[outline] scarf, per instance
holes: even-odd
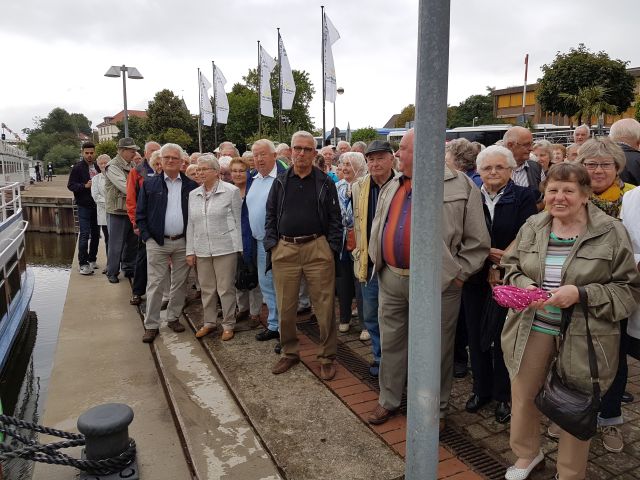
[[[623,195],[626,190],[625,184],[618,180],[613,183],[610,187],[600,194],[593,194],[591,197],[591,202],[601,210],[608,215],[615,218],[619,218]]]
[[[359,192],[358,203],[358,223],[360,234],[360,241],[357,243],[356,248],[359,252],[359,267],[356,273],[357,280],[361,282],[367,282],[368,254],[367,224],[368,218],[368,201],[370,190],[370,177],[368,174],[361,183],[361,188]]]

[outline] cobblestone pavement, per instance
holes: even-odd
[[[625,422],[622,429],[625,444],[623,452],[613,453],[606,451],[599,436],[594,437],[591,443],[587,480],[625,480],[640,479],[640,363],[629,356],[629,376],[626,390],[634,395],[634,402],[622,405]],[[462,379],[455,379],[451,396],[450,412],[448,419],[453,428],[475,440],[478,445],[489,450],[492,455],[509,465],[516,461],[509,446],[509,427],[495,422],[493,411],[495,407],[494,401],[475,414],[465,412],[464,406],[471,392],[472,385],[471,374]],[[530,478],[534,480],[551,479],[555,474],[555,461],[557,457],[557,441],[546,434],[547,424],[546,418],[541,427],[543,437],[542,448],[546,455],[545,468],[533,474]],[[354,318],[351,330],[344,334],[339,333],[339,340],[353,351],[368,361],[372,361],[369,341],[363,342],[359,340],[360,327]]]

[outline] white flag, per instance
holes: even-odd
[[[332,51],[332,46],[340,37],[340,36],[337,30],[333,25],[328,16],[325,13],[324,32],[324,43],[323,47],[324,51],[325,67],[325,76],[324,80],[325,84],[325,100],[331,102],[335,102],[337,88],[335,68]]]
[[[287,54],[281,37],[279,37],[280,73],[281,77],[282,91],[281,93],[282,97],[282,110],[291,110],[292,108],[296,90],[294,79]]]
[[[270,82],[270,77],[276,65],[274,59],[266,52],[262,46],[260,46],[260,62],[261,70],[260,93],[260,109],[263,116],[274,117],[273,110],[273,106]]]
[[[229,107],[228,99],[224,87],[226,85],[227,81],[220,69],[215,65],[215,84],[216,108],[216,123],[226,124],[228,119]]]
[[[200,74],[200,112],[202,125],[211,126],[213,121],[213,113],[209,95],[207,91],[211,88],[211,84],[206,78],[203,74]]]

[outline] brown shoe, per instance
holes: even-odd
[[[236,321],[243,321],[249,318],[249,312],[248,310],[246,311],[238,312],[236,315]]]
[[[178,321],[180,320],[173,320],[175,321],[168,322],[167,325],[170,329],[177,333],[183,332],[185,331],[185,327]]]
[[[226,341],[231,340],[234,336],[234,331],[232,330],[224,330],[222,335],[221,338],[222,341]]]
[[[249,319],[248,326],[253,329],[254,328],[256,328],[261,325],[260,318],[260,316],[258,315],[251,315]]]
[[[158,329],[145,329],[145,332],[141,340],[145,343],[152,343],[156,337],[158,335],[159,331]]]
[[[287,371],[292,367],[299,363],[300,359],[297,357],[282,357],[272,368],[272,373],[275,375],[281,374]]]
[[[196,338],[201,338],[217,330],[217,326],[212,325],[208,324],[206,324],[198,330],[195,335]]]
[[[328,381],[334,378],[336,373],[336,367],[334,362],[326,364],[322,364],[320,368],[320,378],[325,381]]]
[[[375,409],[367,419],[368,423],[375,425],[379,425],[384,423],[394,416],[396,414],[396,410],[388,410],[378,404]]]
[[[142,301],[142,299],[140,295],[132,295],[131,299],[130,300],[130,305],[140,305]]]

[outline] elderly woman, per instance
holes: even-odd
[[[108,254],[108,241],[109,237],[107,225],[105,197],[105,183],[104,173],[99,173],[92,179],[91,194],[97,206],[97,222],[101,229],[103,234],[105,249]],[[95,160],[101,172],[105,172],[106,165],[112,159],[106,154],[102,154]],[[106,269],[102,272],[105,273]]]
[[[464,138],[460,138],[450,141],[445,147],[445,162],[451,169],[463,172],[479,187],[483,184],[479,174],[476,169],[476,160],[479,150],[472,142]]]
[[[511,151],[501,146],[491,146],[478,154],[476,163],[482,182],[481,190],[483,198],[485,220],[491,239],[490,254],[482,270],[470,278],[463,288],[462,302],[468,335],[469,348],[473,378],[473,391],[465,406],[466,411],[473,413],[492,400],[496,400],[495,417],[499,423],[507,423],[510,417],[510,389],[508,373],[506,369],[500,344],[500,335],[507,311],[495,303],[491,297],[491,287],[500,281],[501,273],[500,262],[505,251],[514,239],[521,227],[530,216],[537,213],[536,202],[537,194],[530,189],[518,186],[511,179],[512,171],[517,165]]]
[[[585,321],[580,308],[573,308],[579,301],[578,287],[584,287],[588,296],[589,326],[597,345],[596,352],[601,390],[605,392],[611,384],[616,373],[619,345],[620,321],[628,317],[635,308],[640,297],[640,280],[628,235],[621,223],[598,209],[589,200],[592,193],[591,180],[586,169],[578,163],[562,163],[551,167],[544,185],[545,211],[528,219],[500,263],[505,269],[504,284],[530,289],[541,288],[553,294],[545,301],[536,301],[523,311],[510,311],[504,326],[501,339],[505,362],[511,379],[512,405],[510,445],[518,461],[506,471],[505,479],[524,479],[543,461],[544,455],[540,448],[540,412],[533,401],[542,387],[556,353],[563,309],[572,309],[572,318],[564,335],[564,344],[556,363],[569,386],[588,393],[592,392],[585,333]],[[560,429],[557,459],[558,479],[563,480],[585,479],[590,442],[581,440]]]
[[[223,329],[222,340],[231,340],[234,335],[236,298],[235,281],[238,253],[242,251],[241,229],[240,222],[242,200],[238,188],[219,179],[220,166],[213,155],[204,155],[198,159],[198,165],[203,181],[202,185],[190,193],[188,219],[186,235],[186,249],[187,263],[191,266],[197,265],[197,273],[201,288],[204,319],[204,324],[196,334],[197,339],[217,330],[217,296],[220,296],[223,317],[222,324]]]
[[[347,239],[349,230],[353,233],[354,223],[352,193],[351,185],[367,173],[366,161],[363,154],[356,152],[346,152],[341,155],[340,161],[344,178],[336,184],[342,217],[343,231],[343,240],[336,275],[336,288],[339,305],[340,318],[339,331],[345,333],[349,331],[352,312],[352,302],[355,295],[359,318],[362,319],[362,299],[360,286],[354,277],[353,262],[350,250],[347,249]]]
[[[566,146],[559,144],[552,144],[551,149],[552,153],[551,160],[551,165],[564,162],[566,157]]]
[[[546,174],[551,164],[553,154],[552,149],[552,144],[547,140],[538,140],[534,142],[532,152],[535,155],[536,159],[541,166],[542,167],[542,171]]]
[[[247,177],[247,173],[250,169],[249,163],[246,158],[234,157],[230,163],[230,172],[233,183],[239,190],[240,196],[243,201],[242,207],[241,224],[243,255],[243,259],[246,264],[253,264],[257,267],[257,260],[256,253],[253,248],[252,234],[248,214],[248,209],[244,201],[246,193]],[[249,291],[236,290],[236,298],[238,309],[237,320],[242,320],[249,316],[249,326],[252,328],[258,327],[260,323],[260,312],[262,307],[263,299],[260,287],[256,286],[255,288]]]
[[[162,172],[162,168],[160,152],[159,150],[153,152],[149,160],[149,165],[157,176],[159,174]]]
[[[230,171],[230,163],[233,157],[227,156],[221,156],[218,160],[220,167],[220,172],[219,174],[221,179],[226,182],[231,183],[232,181]]]

